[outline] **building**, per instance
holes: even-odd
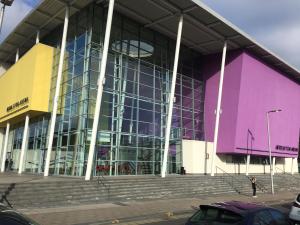
[[[0,121],[1,171],[10,166],[20,173],[25,172],[77,176],[85,176],[87,180],[98,171],[105,175],[120,175],[165,174],[179,173],[183,166],[187,173],[259,173],[270,172],[268,164],[272,161],[274,172],[298,172],[297,160],[299,149],[300,107],[300,72],[271,52],[197,0],[111,0],[107,1],[95,0],[43,0],[15,29],[0,46],[0,62],[11,65],[0,78]],[[271,161],[269,156],[268,137],[270,136]],[[268,136],[267,115],[270,120],[270,131]]]

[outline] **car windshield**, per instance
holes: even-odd
[[[201,207],[201,209],[190,218],[190,222],[192,223],[199,224],[206,224],[204,225],[211,224],[215,225],[230,224],[235,224],[243,220],[242,216],[236,213],[223,209],[212,207]]]

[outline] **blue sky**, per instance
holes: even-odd
[[[292,65],[293,65],[300,69],[300,12],[300,0],[201,0],[207,5],[231,22],[254,38],[260,43],[272,51]]]
[[[0,36],[0,42],[2,42],[5,38],[15,27],[18,23],[20,21],[41,1],[39,0],[14,0],[14,4],[10,7],[6,7],[3,21],[3,25],[2,30]]]
[[[300,69],[300,12],[300,0],[201,0],[225,18],[247,33],[259,42],[291,64]],[[9,32],[11,32],[18,22],[40,2],[40,0],[15,0],[15,1],[12,7],[7,8],[4,20],[3,29],[0,35],[0,42],[2,42]]]

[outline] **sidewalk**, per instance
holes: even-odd
[[[270,194],[266,194],[253,198],[250,196],[240,195],[236,194],[223,196],[210,196],[198,198],[168,199],[149,201],[116,202],[90,205],[86,205],[40,209],[20,210],[22,212],[38,222],[42,225],[68,225],[93,223],[98,224],[112,224],[112,221],[123,223],[131,221],[143,220],[148,219],[149,223],[159,219],[166,218],[168,212],[174,213],[174,216],[182,214],[188,215],[187,213],[191,214],[200,204],[209,204],[215,202],[237,200],[239,201],[254,202],[271,205],[277,203],[291,202],[297,194],[289,192],[285,192],[283,193],[277,193],[273,196]]]

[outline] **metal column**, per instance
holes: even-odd
[[[273,177],[273,168],[271,154],[271,147],[270,132],[269,117],[269,112],[266,113],[267,119],[267,126],[268,138],[268,142],[269,158],[270,169],[271,185],[271,190],[272,194],[274,194],[274,190]]]
[[[161,177],[165,177],[166,175],[169,146],[170,135],[172,118],[174,98],[176,82],[178,63],[180,48],[181,39],[183,23],[183,15],[181,15],[180,18],[178,26],[177,38],[176,45],[174,61],[173,73],[172,80],[171,89],[169,97],[169,105],[168,109],[167,120],[165,136],[165,142],[163,160],[161,173]]]
[[[40,30],[37,30],[36,39],[36,43],[37,45],[40,41]]]
[[[5,5],[3,4],[2,8],[1,6],[0,17],[0,35],[1,33],[3,22],[4,15],[5,9]]]
[[[247,155],[246,164],[246,176],[250,175],[249,174],[249,170],[250,158],[250,154]]]
[[[4,134],[4,129],[0,128],[0,163],[2,159],[2,150],[3,148],[5,135]],[[1,167],[1,162],[0,164],[0,169]]]
[[[19,58],[19,47],[16,51],[15,63],[18,62]]]
[[[61,83],[63,66],[66,43],[68,27],[69,17],[69,6],[67,6],[66,9],[65,15],[63,32],[62,41],[61,45],[59,62],[57,78],[56,84],[55,93],[53,101],[53,109],[51,115],[51,119],[49,133],[48,145],[47,150],[45,166],[44,172],[44,176],[48,176],[49,174],[49,170],[51,155],[53,141],[57,112],[58,104],[58,100],[60,89],[60,85]]]
[[[218,95],[217,104],[216,115],[216,119],[214,133],[214,137],[213,148],[212,157],[211,172],[211,176],[214,176],[215,172],[215,160],[217,147],[218,141],[219,122],[220,120],[221,108],[222,94],[224,75],[225,66],[227,47],[227,41],[225,41],[224,44],[222,56],[222,61],[221,66],[220,77]]]
[[[118,62],[116,60],[116,56],[114,56],[114,70],[113,87],[113,91],[114,89],[112,96],[113,94],[112,103],[112,118],[111,133],[110,142],[111,140],[110,155],[110,160],[109,164],[110,166],[110,170],[109,175],[112,176],[113,170],[113,162],[115,163],[116,161],[116,154],[113,161],[113,150],[116,152],[116,147],[114,143],[114,133],[115,115],[115,111],[116,93],[115,89],[116,91],[117,82],[116,80],[118,79],[116,75],[118,70],[119,70],[119,66]],[[116,167],[115,170],[116,172]],[[117,64],[118,66],[116,66]],[[116,176],[116,173],[115,174]]]
[[[22,143],[20,156],[19,167],[18,173],[21,174],[23,170],[24,164],[25,159],[24,161],[24,159],[26,146],[27,142],[28,133],[29,123],[29,115],[26,115],[25,121],[25,125],[24,127]]]
[[[294,162],[295,160],[297,165],[297,158],[292,158],[291,172],[292,176],[294,173],[294,165],[295,163]]]
[[[96,102],[92,132],[87,165],[85,180],[90,180],[91,176],[93,163],[95,147],[97,135],[98,125],[100,113],[102,96],[103,92],[103,83],[105,76],[107,60],[108,56],[108,52],[110,37],[114,5],[114,0],[110,0],[109,3],[107,19],[105,35],[103,50],[102,59],[101,61],[100,72],[98,80],[98,88]]]
[[[121,135],[122,131],[123,121],[125,102],[126,95],[125,95],[127,84],[128,64],[128,58],[124,57],[124,59],[123,59],[121,54],[121,60],[119,60],[120,65],[119,76],[119,83],[118,81],[119,89],[118,103],[117,114],[117,121],[116,148],[115,168],[118,168],[120,156],[120,151]],[[125,67],[124,75],[123,72],[123,62],[125,59],[125,64],[124,69]],[[117,173],[114,174],[117,175]]]
[[[10,123],[8,122],[6,127],[6,131],[4,143],[3,150],[2,157],[1,172],[4,172],[5,170],[5,163],[7,151],[8,143],[8,139],[10,127]]]
[[[276,158],[274,156],[272,160],[273,167],[273,171],[272,172],[274,176],[275,173],[275,166]]]

